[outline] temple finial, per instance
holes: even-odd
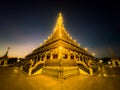
[[[61,26],[62,24],[63,26],[63,21],[62,14],[60,12],[57,20],[57,25]]]

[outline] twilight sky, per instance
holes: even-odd
[[[89,53],[96,53],[96,57],[112,56],[111,55],[109,49],[110,48],[112,48],[116,56],[120,56],[120,15],[119,4],[115,3],[114,4],[112,0],[107,1],[105,0],[97,0],[95,1],[91,0],[87,1],[87,0],[82,1],[78,0],[41,0],[35,1],[27,0],[21,1],[23,0],[8,0],[10,1],[3,0],[5,1],[0,1],[0,56],[4,55],[8,47],[9,46],[10,46],[9,57],[23,57],[28,54],[34,49],[38,47],[39,47],[40,42],[41,44],[45,38],[46,40],[49,34],[50,35],[52,32],[56,22],[57,17],[59,12],[62,12],[64,20],[64,24],[66,29],[74,39],[76,39],[78,43],[80,43],[82,48],[83,48],[87,47]]]

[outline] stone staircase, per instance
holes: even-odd
[[[44,61],[39,61],[35,64],[33,65],[35,66],[30,67],[29,70],[29,75],[31,75],[35,73],[43,67],[44,63]]]
[[[76,65],[76,67],[57,67],[59,66],[55,67],[50,67],[52,66],[48,67],[43,67],[43,71],[42,72],[43,74],[57,78],[66,78],[74,75],[78,75],[79,73],[79,69]]]
[[[36,66],[37,67],[33,69],[31,73],[32,74],[33,74],[39,70],[43,67],[43,64],[40,64]]]
[[[75,75],[80,74],[85,74],[89,75],[92,71],[92,75],[93,73],[94,70],[93,70],[89,67],[85,63],[81,61],[77,61],[77,62],[73,60],[63,60],[62,63],[62,67],[60,64],[60,60],[59,60],[55,59],[57,60],[46,61],[48,60],[44,61],[39,61],[33,65],[27,65],[27,68],[24,70],[27,70],[29,76],[30,75],[40,74],[42,73],[53,77],[60,78],[64,78]]]
[[[78,65],[79,69],[80,69],[89,74],[90,74],[90,70],[83,65],[81,64]],[[81,72],[81,74],[82,74],[82,73]]]
[[[79,69],[80,69],[87,73],[88,74],[90,74],[90,67],[88,67],[85,63],[81,61],[77,61],[77,62]]]

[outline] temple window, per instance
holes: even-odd
[[[74,59],[74,55],[71,55],[71,59]]]
[[[58,58],[58,54],[54,54],[53,57],[54,58]]]
[[[68,58],[68,55],[64,54],[63,57],[64,58]]]
[[[50,56],[48,54],[47,59],[50,59]]]

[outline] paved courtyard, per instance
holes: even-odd
[[[51,77],[45,75],[41,75],[27,76],[24,72],[20,71],[18,67],[0,67],[0,90],[120,90],[120,78],[118,77],[111,77],[95,76],[79,75],[78,76],[70,77],[66,79],[59,79]]]

